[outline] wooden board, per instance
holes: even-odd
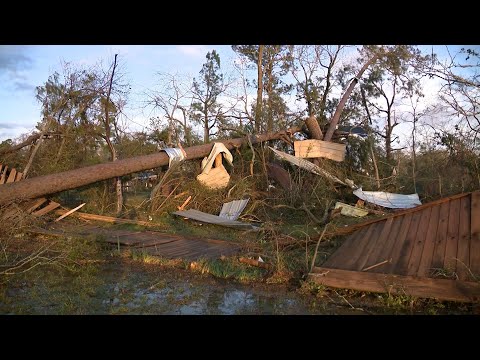
[[[480,283],[455,280],[441,279],[421,278],[410,276],[351,271],[320,267],[312,269],[314,271],[308,275],[309,280],[320,284],[337,288],[347,288],[360,291],[393,293],[428,298],[433,298],[451,301],[472,302],[476,302],[480,301]]]
[[[367,256],[365,256],[361,264],[359,264],[358,271],[363,271],[365,269],[384,261],[389,259],[380,259],[379,255],[383,250],[388,238],[393,223],[393,219],[388,219],[384,224],[380,234],[375,242],[371,242],[370,250]]]
[[[369,272],[382,273],[386,273],[391,263],[391,254],[398,238],[401,232],[401,228],[403,221],[399,219],[394,221],[390,231],[381,249],[378,253],[376,259],[381,259],[390,260],[386,263],[368,270]],[[377,264],[381,262],[378,260]],[[374,265],[373,263],[369,266]]]
[[[472,192],[471,203],[471,227],[470,234],[471,232],[470,255],[470,268],[474,275],[477,276],[477,279],[480,279],[480,191]]]
[[[473,280],[470,275],[470,260],[469,256],[470,252],[470,244],[471,236],[470,238],[471,219],[470,215],[471,205],[471,196],[461,198],[460,213],[460,218],[458,240],[457,259],[456,272],[458,276],[459,280]]]
[[[311,139],[312,140],[294,141],[294,148],[296,157],[305,158],[320,158],[318,157],[327,158],[339,162],[344,161],[345,157],[346,144],[341,144],[319,140]]]
[[[38,217],[44,215],[60,206],[60,204],[55,202],[51,201],[48,205],[41,209],[34,212],[31,214]]]
[[[29,206],[26,210],[27,213],[31,213],[32,212],[48,200],[45,198],[39,198],[41,199],[36,199],[29,202],[27,206]]]
[[[447,236],[446,246],[443,267],[445,269],[452,273],[456,272],[457,253],[458,241],[459,224],[460,206],[461,199],[450,201],[449,219],[448,223]]]
[[[393,262],[394,266],[392,273],[396,274],[405,275],[408,267],[408,265],[413,248],[419,223],[422,216],[422,212],[415,212],[413,214],[411,222],[409,227],[398,258]]]
[[[426,208],[421,213],[422,215],[420,219],[411,254],[408,262],[407,269],[405,274],[412,276],[416,275],[419,267],[423,252],[427,236],[427,232],[429,227],[432,208]]]
[[[13,167],[10,171],[8,178],[6,182],[7,183],[11,183],[15,181],[16,175],[16,169],[14,168]]]
[[[424,247],[421,256],[420,261],[418,266],[417,275],[420,276],[428,277],[430,273],[431,264],[435,245],[435,240],[437,235],[438,225],[440,213],[440,207],[438,206],[433,207],[430,215],[430,219],[427,230]]]
[[[449,211],[449,207],[450,203],[447,202],[440,205],[440,212],[437,233],[434,249],[434,252],[431,265],[431,270],[436,271],[443,268],[443,262],[445,254],[446,243],[448,224]]]
[[[8,167],[6,164],[5,166],[2,173],[1,172],[0,181],[0,185],[5,183],[6,179],[6,175]]]

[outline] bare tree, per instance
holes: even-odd
[[[162,125],[162,118],[167,121],[168,134],[167,137],[167,145],[170,146],[181,141],[180,134],[180,130],[184,136],[184,140],[188,146],[192,146],[192,137],[191,128],[188,124],[188,112],[192,100],[191,85],[191,79],[184,78],[177,74],[159,73],[159,89],[152,90],[147,92],[148,100],[146,104],[161,112],[161,118],[153,119],[152,124],[156,129],[160,129]]]

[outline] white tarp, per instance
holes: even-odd
[[[403,209],[408,208],[412,208],[422,204],[419,199],[418,194],[411,194],[407,195],[384,192],[374,191],[363,191],[361,187],[358,189],[353,191],[353,194],[363,200],[373,204],[388,208]]]
[[[223,143],[215,143],[208,157],[206,157],[203,159],[201,164],[202,174],[209,174],[209,173],[216,158],[218,154],[223,152],[224,154],[224,158],[231,164],[229,165],[233,165],[233,157],[229,150],[227,149]]]

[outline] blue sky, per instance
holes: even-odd
[[[233,60],[234,54],[229,45],[154,45],[150,46],[142,45],[54,45],[8,46],[0,45],[0,142],[9,138],[14,138],[24,133],[33,131],[40,118],[40,105],[35,98],[35,87],[43,84],[54,71],[61,72],[61,60],[87,66],[95,64],[101,60],[108,64],[112,61],[115,53],[119,53],[119,59],[126,76],[131,85],[131,108],[128,115],[133,121],[142,122],[145,117],[141,115],[135,100],[146,89],[155,86],[156,72],[180,73],[196,76],[205,60],[205,56],[208,51],[215,49],[219,52],[223,64]]]
[[[146,89],[154,87],[156,79],[155,74],[159,72],[186,74],[192,76],[197,76],[205,59],[206,53],[215,48],[220,55],[223,70],[232,70],[229,66],[235,58],[235,54],[229,45],[73,45],[28,45],[22,46],[0,45],[0,142],[9,138],[15,138],[20,135],[34,130],[37,123],[40,119],[40,105],[35,98],[35,87],[43,84],[54,71],[61,71],[61,60],[82,65],[92,65],[102,60],[106,63],[112,63],[115,52],[119,54],[122,68],[132,88],[128,110],[126,112],[131,120],[137,123],[144,123],[148,117],[139,108],[138,100]],[[445,52],[445,46],[435,46],[434,50],[441,53]],[[453,52],[458,51],[462,46],[450,47]],[[422,46],[423,51],[430,51],[431,46]],[[430,91],[435,93],[435,86]]]

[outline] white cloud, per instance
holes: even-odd
[[[207,46],[203,45],[177,45],[177,50],[183,54],[189,56],[198,57],[205,56],[208,51],[209,50]]]

